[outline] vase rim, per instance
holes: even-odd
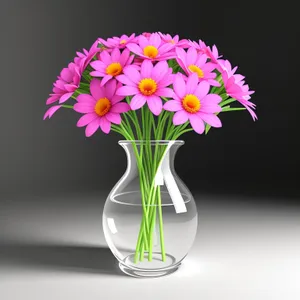
[[[118,144],[119,143],[121,145],[127,144],[131,144],[134,143],[138,145],[143,144],[149,143],[152,145],[157,145],[155,144],[162,145],[168,145],[171,143],[175,145],[183,145],[185,142],[182,140],[119,140]]]

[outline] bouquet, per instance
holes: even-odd
[[[85,136],[90,137],[99,130],[107,134],[112,131],[121,135],[127,140],[131,141],[135,152],[140,179],[141,200],[143,213],[139,235],[137,240],[135,261],[143,260],[144,252],[148,251],[148,259],[151,260],[153,228],[156,218],[156,207],[158,207],[162,261],[165,259],[164,238],[159,186],[155,185],[155,177],[165,154],[166,149],[151,147],[151,140],[176,140],[186,132],[194,131],[198,134],[208,133],[211,127],[218,128],[222,126],[220,114],[225,112],[247,110],[253,119],[257,119],[255,112],[255,104],[250,101],[252,92],[245,82],[245,77],[236,73],[238,67],[232,67],[231,63],[220,54],[216,46],[208,46],[201,39],[197,42],[158,32],[141,34],[137,36],[135,34],[96,40],[89,50],[83,49],[61,72],[53,86],[53,90],[46,102],[47,106],[56,103],[45,112],[44,119],[50,118],[61,108],[73,110],[81,115],[77,123],[77,127],[85,127]],[[144,141],[137,145],[136,141]]]

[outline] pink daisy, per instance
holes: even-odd
[[[245,84],[244,78],[245,77],[239,74],[233,74],[231,69],[231,72],[223,71],[222,73],[222,77],[224,84],[226,92],[229,96],[235,99],[243,105],[248,111],[252,117],[254,121],[257,120],[257,116],[254,111],[255,109],[255,104],[250,101],[248,101],[252,98],[249,96],[255,92],[253,91],[249,91],[249,86]]]
[[[190,47],[187,52],[181,48],[176,48],[177,59],[176,59],[181,68],[185,71],[187,75],[194,73],[198,74],[199,81],[207,81],[210,85],[215,86],[220,86],[220,83],[213,78],[216,78],[216,73],[212,72],[216,67],[215,63],[207,62],[207,58],[208,58],[206,54],[197,53],[196,48]]]
[[[194,48],[199,52],[197,53],[207,54],[208,48],[208,46],[201,40],[200,39],[198,43],[195,41],[193,41],[189,40],[188,43],[189,46]]]
[[[78,127],[82,127],[87,125],[85,132],[86,136],[88,137],[94,134],[97,130],[99,126],[104,133],[110,133],[111,123],[117,124],[121,124],[121,118],[120,114],[128,111],[130,108],[128,104],[123,102],[121,104],[120,101],[125,98],[117,95],[116,94],[116,89],[122,85],[115,80],[112,80],[104,86],[101,86],[101,81],[97,79],[93,79],[90,84],[90,89],[91,95],[87,94],[80,94],[77,98],[78,103],[74,104],[74,110],[80,113],[85,114],[78,120],[77,125]]]
[[[175,47],[172,43],[166,43],[162,41],[160,35],[157,33],[152,33],[149,38],[145,37],[144,35],[140,35],[139,37],[138,44],[134,43],[130,43],[126,46],[130,51],[143,58],[146,59],[154,61],[158,61],[167,59],[175,57],[175,55],[174,51],[170,51]]]
[[[122,37],[118,37],[108,38],[107,41],[101,38],[99,38],[99,41],[107,48],[117,48],[122,49],[126,47],[128,43],[132,43],[136,42],[136,39],[135,34],[133,34],[129,36],[125,35],[120,36]]]
[[[186,39],[180,40],[179,39],[179,35],[175,35],[173,38],[170,34],[164,34],[160,32],[159,33],[159,34],[162,39],[165,43],[170,43],[178,47],[184,48],[188,48],[189,44],[187,40]]]
[[[123,96],[130,96],[134,95],[130,104],[132,110],[136,110],[142,107],[147,102],[149,108],[154,115],[159,115],[162,110],[162,100],[160,97],[173,97],[173,90],[167,87],[172,84],[173,78],[172,69],[168,67],[167,61],[158,62],[154,67],[151,61],[145,60],[141,65],[141,70],[139,71],[132,66],[130,66],[124,69],[124,75],[120,75],[117,79],[125,85],[117,90],[117,94]]]
[[[206,81],[199,82],[196,74],[191,74],[188,78],[186,83],[183,76],[184,75],[177,73],[173,84],[174,90],[174,100],[167,101],[164,105],[164,110],[175,112],[173,119],[173,124],[178,125],[183,124],[189,120],[192,127],[198,134],[202,134],[205,129],[204,121],[205,122],[213,127],[221,127],[221,121],[215,114],[222,110],[220,106],[218,105],[222,99],[219,95],[213,94],[208,94],[210,86]]]
[[[121,54],[120,49],[116,48],[110,53],[105,50],[100,53],[100,60],[92,61],[91,65],[95,70],[90,73],[91,76],[99,77],[103,77],[101,84],[103,86],[107,82],[113,78],[119,75],[123,72],[124,67],[131,64],[134,58],[134,54],[130,56],[130,52],[128,49],[124,49]]]
[[[77,66],[78,66],[82,75],[83,72],[96,54],[101,51],[101,48],[98,47],[99,43],[98,39],[97,41],[95,41],[89,50],[83,49],[83,52],[77,52],[77,57],[75,57],[74,61]]]
[[[46,103],[48,105],[53,103],[59,100],[59,103],[62,103],[68,100],[79,86],[81,77],[81,75],[79,67],[74,63],[69,63],[68,68],[64,68],[61,72],[59,77],[58,75],[58,80],[54,83],[53,92],[47,100]]]

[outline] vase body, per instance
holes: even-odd
[[[120,269],[127,274],[136,277],[157,277],[169,274],[177,270],[193,244],[196,235],[198,216],[195,202],[190,191],[176,173],[174,166],[174,160],[177,149],[185,143],[181,141],[120,141],[119,143],[124,149],[127,156],[127,170],[111,191],[105,203],[103,214],[103,228],[106,241],[110,249],[118,261]]]

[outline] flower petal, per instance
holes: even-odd
[[[186,94],[194,94],[199,82],[198,75],[195,73],[191,73],[193,74],[189,75],[186,85]]]
[[[155,95],[163,97],[167,97],[172,98],[174,93],[172,89],[170,88],[159,88],[155,93]]]
[[[176,112],[173,117],[173,124],[175,125],[179,125],[183,124],[188,121],[189,117],[189,114],[184,110],[180,110]]]
[[[170,100],[168,101],[164,104],[163,108],[168,111],[177,111],[182,110],[182,106],[180,102],[174,100]]]
[[[105,50],[100,53],[101,62],[102,61],[106,64],[104,65],[108,65],[112,63],[111,57],[108,52],[109,51]]]
[[[96,100],[91,95],[87,94],[81,94],[77,96],[76,100],[81,103],[86,103],[95,104]],[[101,98],[100,96],[98,99]]]
[[[142,55],[142,51],[141,46],[140,48],[137,44],[131,43],[130,42],[127,46],[128,49],[132,52],[138,55]]]
[[[135,95],[139,93],[139,91],[137,87],[129,86],[124,86],[120,87],[117,91],[116,94],[122,96],[126,96]]]
[[[111,122],[115,124],[120,124],[122,120],[121,121],[121,117],[119,113],[114,113],[110,111],[111,112],[108,112],[105,116],[109,122]]]
[[[141,77],[144,78],[150,78],[151,76],[152,71],[153,67],[153,65],[150,60],[144,60],[141,66]]]
[[[101,81],[101,86],[103,87],[109,80],[113,78],[113,76],[111,75],[105,75]]]
[[[208,94],[210,87],[209,83],[205,81],[203,81],[199,83],[195,91],[195,95],[200,99],[202,99]]]
[[[117,86],[117,82],[114,78],[113,80],[110,80],[105,86],[105,97],[107,97],[110,101],[114,95],[116,91]]]
[[[90,90],[91,94],[95,100],[106,97],[105,96],[105,91],[103,87],[101,85],[101,81],[97,79],[93,78],[90,84]]]
[[[67,93],[61,96],[59,102],[59,103],[63,103],[67,101],[73,94],[73,92],[69,92],[71,93]]]
[[[126,85],[132,86],[136,86],[136,84],[132,81],[125,75],[120,75],[116,77],[117,80],[122,83]]]
[[[86,103],[76,103],[73,108],[74,108],[75,111],[81,113],[90,113],[94,112],[95,106],[94,104]]]
[[[160,61],[154,66],[152,71],[151,78],[152,78],[157,82],[159,82],[165,75],[168,71],[169,67],[168,68],[168,63],[165,61]]]
[[[147,101],[146,97],[140,94],[135,95],[131,100],[130,105],[130,106],[132,110],[136,110],[142,107],[146,102]]]
[[[104,133],[108,134],[110,132],[111,126],[111,122],[108,121],[105,117],[104,115],[101,119],[100,117],[99,124],[101,129]]]
[[[81,127],[85,126],[97,118],[98,118],[98,115],[97,114],[93,112],[94,113],[89,113],[84,115],[79,119],[77,123],[77,127]]]
[[[217,104],[221,102],[222,100],[222,99],[219,95],[215,94],[210,94],[206,95],[203,99],[202,97],[202,103],[204,103],[204,102],[208,104],[211,103]]]
[[[216,128],[222,127],[221,121],[220,120],[217,116],[213,114],[209,114],[201,112],[198,112],[197,115],[198,116],[205,122],[213,127],[218,127]]]
[[[112,62],[118,62],[120,58],[121,54],[119,49],[118,48],[114,48],[112,52],[111,53],[111,58]]]
[[[136,69],[135,67],[129,66],[125,68],[124,69],[123,71],[124,73],[129,79],[130,80],[135,83],[137,84],[141,79],[141,75],[140,74]]]
[[[186,84],[184,80],[182,75],[178,73],[175,77],[173,86],[174,88],[175,93],[180,97],[178,98],[184,98],[184,97],[186,94]]]
[[[153,114],[157,116],[161,113],[162,109],[162,102],[161,98],[155,95],[152,95],[147,97],[147,103],[150,110]]]
[[[196,114],[191,114],[189,117],[189,118],[191,125],[195,132],[199,133],[197,134],[202,134],[204,132],[205,128],[204,124],[201,118]]]
[[[187,52],[186,60],[187,66],[189,66],[195,64],[197,59],[197,51],[194,47],[190,47]]]
[[[88,124],[85,130],[85,133],[86,137],[89,137],[95,133],[99,127],[99,119],[97,118],[95,119]]]
[[[117,113],[122,113],[126,112],[130,110],[130,108],[129,104],[128,104],[124,102],[120,103],[117,103],[111,107],[110,112]]]
[[[46,111],[46,113],[44,115],[43,120],[45,120],[48,116],[49,118],[50,119],[57,110],[61,108],[61,105],[56,105],[51,107]]]

